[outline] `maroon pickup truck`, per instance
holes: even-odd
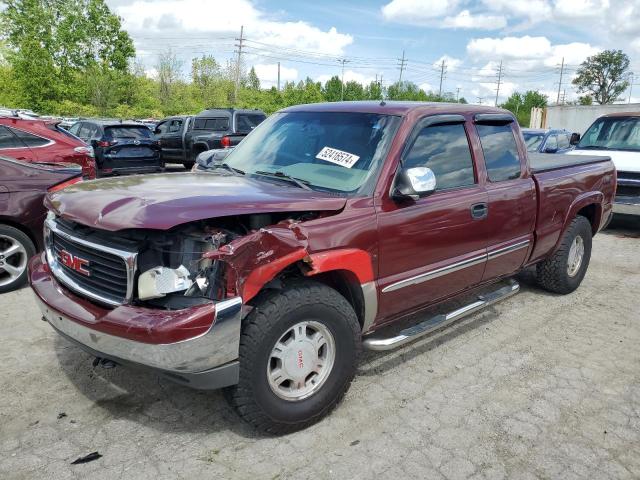
[[[307,105],[288,108],[268,118],[210,172],[138,176],[86,182],[49,195],[45,201],[50,211],[45,228],[46,252],[30,261],[30,281],[46,320],[62,335],[97,357],[106,367],[116,364],[148,367],[174,381],[200,389],[223,388],[241,416],[260,429],[279,434],[302,428],[325,416],[341,400],[355,373],[359,349],[385,350],[397,347],[519,291],[517,283],[508,277],[534,264],[542,288],[565,295],[578,288],[590,261],[592,238],[610,218],[617,174],[609,158],[553,156],[528,159],[519,127],[510,113],[500,109],[444,104],[360,102]],[[435,304],[446,311],[446,302],[481,287],[484,293],[477,300],[399,331],[397,321]]]

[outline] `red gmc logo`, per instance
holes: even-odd
[[[60,250],[58,254],[58,258],[62,264],[71,269],[86,276],[90,276],[90,272],[84,267],[88,267],[89,261],[74,255],[65,250]]]

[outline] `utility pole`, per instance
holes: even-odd
[[[401,63],[399,63],[400,74],[399,77],[399,83],[403,82],[402,81],[402,78],[403,72],[406,66],[407,61],[405,58],[405,52],[403,49],[402,58],[397,60]]]
[[[343,58],[344,59],[338,59],[338,60],[342,65],[341,87],[341,101],[345,100],[344,99],[344,75],[345,63],[346,63],[350,62],[347,59]]]
[[[485,97],[477,97],[479,105],[483,105],[483,98]]]
[[[628,103],[630,104],[631,102],[632,90],[634,79],[634,75],[632,71],[629,76],[629,98]]]
[[[560,76],[558,85],[558,89],[557,100],[556,104],[560,105],[560,94],[562,86],[563,75],[564,67],[564,56],[562,59],[560,71]]]
[[[442,88],[443,78],[445,73],[446,63],[444,59],[443,58],[441,65],[440,81],[439,92],[439,97],[442,97]]]
[[[497,108],[498,102],[499,94],[502,77],[503,69],[502,70],[503,65],[503,61],[501,60],[500,62],[497,79],[497,84],[495,101],[495,105]]]
[[[280,91],[280,63],[278,60],[277,65],[277,90]]]
[[[457,87],[456,98],[456,103],[460,102],[459,101],[459,96],[461,88],[459,87]]]
[[[243,26],[241,26],[240,37],[235,39],[240,43],[234,44],[238,48],[237,53],[236,67],[235,78],[234,105],[237,101],[240,79],[240,70],[242,50],[244,38],[243,35]]]

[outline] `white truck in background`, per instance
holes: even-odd
[[[617,190],[613,209],[614,213],[640,216],[640,112],[627,112],[604,115],[595,120],[582,137],[574,150],[567,153],[571,155],[601,155],[610,157],[613,161],[617,170]]]

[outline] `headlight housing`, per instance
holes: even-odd
[[[190,278],[190,271],[183,265],[175,269],[159,266],[146,271],[140,275],[138,282],[138,298],[141,300],[146,300],[163,297],[170,293],[184,291],[191,287],[193,282]]]

